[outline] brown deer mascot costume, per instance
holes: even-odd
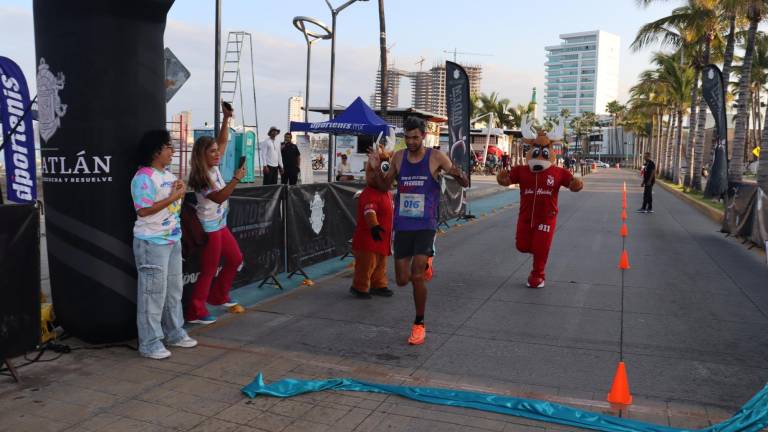
[[[366,164],[366,186],[359,195],[357,207],[356,226],[353,237],[352,248],[355,259],[355,265],[354,276],[350,292],[358,298],[369,299],[373,295],[389,297],[394,294],[387,286],[387,259],[391,252],[391,241],[393,226],[393,202],[389,187],[384,180],[384,175],[388,172],[391,153],[380,145],[377,150],[381,162],[376,173],[370,165]]]
[[[507,186],[514,184],[520,184],[520,207],[516,235],[516,246],[519,251],[533,254],[533,268],[527,280],[527,286],[533,288],[542,288],[545,284],[545,267],[555,230],[558,210],[558,195],[560,187],[566,187],[576,193],[584,187],[582,181],[576,178],[567,170],[554,165],[555,155],[551,145],[562,140],[564,129],[564,121],[561,117],[556,127],[549,133],[542,130],[536,131],[528,117],[524,115],[521,128],[524,142],[531,147],[526,154],[527,164],[515,166],[508,170],[502,170],[497,176],[497,180],[500,185]]]

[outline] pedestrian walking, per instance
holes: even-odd
[[[468,187],[468,180],[465,174],[453,164],[445,153],[424,147],[423,142],[426,136],[426,123],[421,119],[409,116],[404,123],[406,148],[395,153],[385,176],[385,185],[391,185],[396,178],[398,191],[395,203],[394,230],[394,247],[396,282],[400,287],[412,283],[416,316],[407,342],[412,345],[424,344],[426,334],[424,320],[427,297],[427,281],[431,280],[433,275],[432,260],[434,253],[434,243],[438,221],[438,209],[441,189],[438,177],[441,171],[456,178],[459,184]],[[380,164],[378,152],[370,152],[369,163],[374,171],[378,171]]]
[[[210,324],[217,320],[209,314],[205,304],[242,308],[230,298],[229,294],[236,271],[243,261],[242,254],[234,237],[227,226],[228,199],[238,183],[245,175],[245,167],[241,167],[235,171],[233,177],[228,183],[223,180],[219,167],[221,157],[225,152],[228,140],[228,124],[233,113],[224,104],[222,125],[216,141],[209,137],[201,137],[193,144],[189,185],[195,191],[197,200],[196,210],[203,229],[207,234],[207,241],[201,255],[201,270],[184,313],[187,322],[198,324]],[[216,277],[216,272],[223,257],[223,268]]]
[[[656,173],[656,168],[655,164],[651,159],[651,154],[647,151],[644,155],[645,162],[642,169],[643,176],[643,180],[641,185],[644,189],[642,207],[636,212],[641,213],[653,213],[652,202],[652,190],[655,183]]]
[[[301,155],[297,145],[292,142],[292,134],[288,132],[284,134],[284,139],[281,145],[281,156],[283,164],[283,170],[281,173],[281,184],[297,185],[298,175],[300,171],[300,161]]]
[[[261,161],[263,165],[263,185],[274,185],[278,183],[278,174],[283,174],[283,163],[280,144],[275,138],[281,131],[273,125],[268,132],[268,138],[264,139],[260,144],[260,149]]]
[[[506,152],[504,152],[501,159],[502,165],[502,169],[509,169],[510,161],[510,155]]]
[[[172,356],[163,341],[169,346],[189,348],[196,346],[198,342],[190,337],[182,327],[184,323],[181,300],[183,294],[180,214],[182,200],[186,191],[186,185],[167,169],[173,159],[173,147],[168,130],[154,130],[144,134],[139,144],[137,154],[138,169],[131,182],[131,193],[137,216],[133,231],[133,250],[138,273],[137,306],[138,351],[141,356],[159,360]]]

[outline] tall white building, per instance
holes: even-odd
[[[620,37],[616,35],[599,30],[558,35],[563,41],[558,45],[544,47],[547,52],[544,103],[544,116],[558,116],[563,108],[568,108],[572,116],[587,112],[593,112],[597,114],[607,114],[606,104],[618,98]]]
[[[301,96],[291,96],[288,101],[288,125],[290,128],[290,121],[304,122],[304,98]]]

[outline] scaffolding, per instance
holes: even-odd
[[[229,103],[236,108],[241,127],[245,130],[253,130],[256,135],[256,148],[258,167],[261,167],[259,140],[257,106],[252,38],[250,33],[243,31],[232,31],[228,33],[226,48],[224,53],[222,73],[220,81],[220,91],[222,100]],[[251,118],[250,113],[246,108],[243,92],[244,61],[250,63],[250,81],[252,93],[252,102],[253,112]]]

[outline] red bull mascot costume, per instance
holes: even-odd
[[[383,180],[386,173],[389,169],[389,161],[391,154],[381,146],[377,149],[381,163],[376,169],[382,173],[374,172],[370,165],[366,165],[366,186],[359,195],[356,218],[356,225],[352,242],[352,248],[355,259],[354,277],[350,292],[358,298],[369,299],[373,295],[389,297],[394,294],[387,286],[387,260],[391,252],[391,241],[393,226],[393,199],[388,187]]]
[[[562,140],[564,128],[562,117],[554,129],[548,133],[542,130],[535,131],[530,120],[524,116],[522,124],[523,141],[531,147],[526,154],[527,164],[515,166],[508,170],[502,170],[497,176],[498,184],[505,186],[520,184],[520,208],[516,234],[516,247],[520,252],[533,254],[533,268],[528,278],[527,286],[533,288],[542,288],[545,284],[545,268],[556,226],[558,207],[558,195],[560,187],[565,187],[574,192],[580,191],[583,187],[583,182],[568,171],[555,165],[555,157],[552,145]]]

